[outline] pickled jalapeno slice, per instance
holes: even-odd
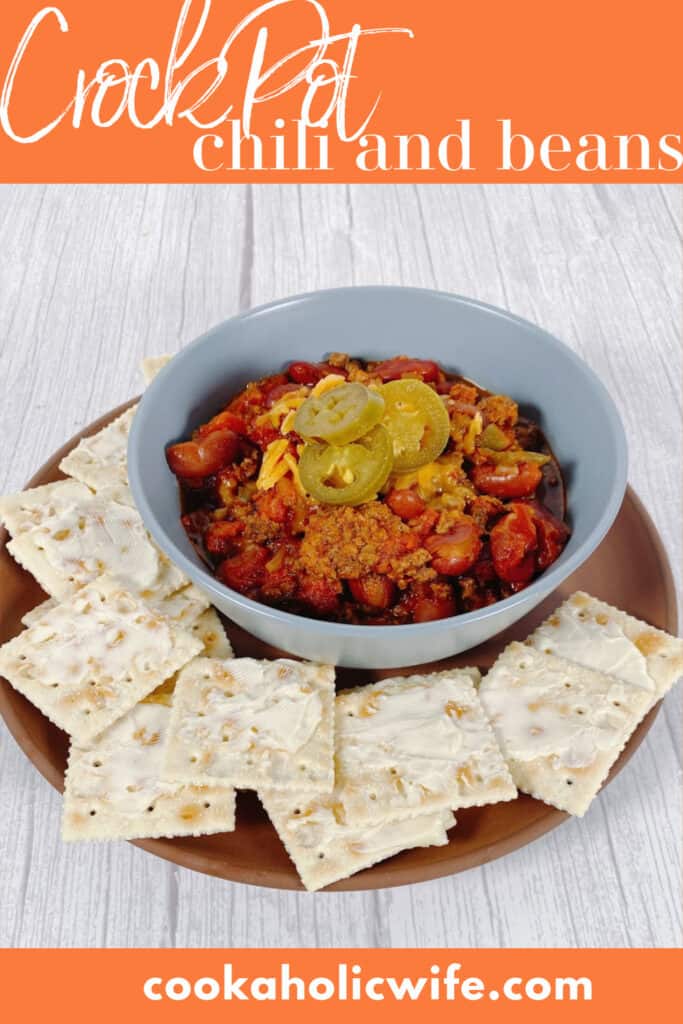
[[[311,497],[323,503],[335,505],[360,505],[375,498],[379,490],[387,480],[393,465],[392,442],[386,429],[379,424],[360,439],[345,445],[337,445],[315,442],[308,443],[304,446],[299,463],[299,474],[302,486]]]
[[[405,379],[388,382],[380,390],[385,403],[383,423],[392,438],[394,457],[394,469],[399,472],[416,469],[431,462],[441,454],[448,443],[450,432],[450,420],[443,400],[431,387],[419,380]]]
[[[335,445],[343,445],[353,442],[369,432],[381,420],[384,410],[384,401],[378,391],[370,389],[358,382],[341,384],[323,394],[309,396],[298,409],[294,422],[294,430],[307,440],[323,440]]]

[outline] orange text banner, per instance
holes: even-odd
[[[175,1021],[213,1021],[231,1019],[250,1022],[293,1020],[303,1022],[363,1020],[414,1021],[418,1014],[433,1022],[460,1020],[522,1022],[565,1022],[641,1021],[655,1016],[661,1022],[679,1020],[680,950],[365,950],[14,950],[1,952],[4,1018],[8,1020],[50,1020],[58,1024],[120,1024],[120,1020]]]
[[[565,6],[541,0],[486,0],[476,3],[399,0],[167,0],[152,4],[131,0],[13,0],[0,10],[0,181],[145,182],[306,181],[329,182],[418,181],[462,182],[525,181],[679,181],[683,179],[683,109],[680,98],[680,5],[654,0],[646,6],[579,0]]]

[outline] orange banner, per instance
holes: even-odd
[[[566,6],[535,0],[446,3],[441,0],[183,0],[146,3],[135,0],[58,0],[11,0],[0,12],[0,167],[1,181],[146,182],[304,181],[333,182],[417,181],[489,182],[552,181],[683,181],[683,113],[680,97],[680,7],[667,0],[653,0],[646,6],[578,0]]]
[[[366,1020],[414,1021],[417,1014],[428,1014],[429,1021],[471,1020],[517,1022],[628,1022],[656,1017],[663,1024],[680,1018],[679,974],[682,964],[681,950],[379,950],[14,950],[1,953],[4,1018],[33,1021],[47,1018],[57,1024],[120,1024],[120,1020],[210,1021],[234,1018],[245,1021],[295,1020],[299,1022]]]

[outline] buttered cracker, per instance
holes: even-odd
[[[269,788],[294,792],[330,792],[333,786],[333,725],[334,671],[332,667],[288,660],[260,661],[248,658],[226,660],[197,659],[178,675],[165,767],[168,778],[207,783],[218,780],[246,789]]]
[[[81,500],[88,500],[94,495],[84,484],[74,480],[61,480],[27,490],[0,497],[0,521],[14,538],[40,524],[52,516],[60,514],[66,508]]]
[[[231,831],[235,828],[235,793],[231,787],[219,785],[207,786],[185,785],[162,780],[163,749],[171,715],[171,709],[163,703],[148,701],[137,705],[99,736],[85,745],[72,742],[65,782],[62,824],[62,835],[65,840],[106,840],[199,835]]]
[[[149,357],[144,358],[141,363],[141,369],[145,385],[149,385],[161,370],[173,357],[169,354]]]
[[[477,669],[455,670],[390,679],[340,693],[335,701],[336,783],[343,791],[348,814],[355,822],[372,821],[378,806],[390,817],[407,817],[445,809],[451,810],[515,799],[516,791],[493,732],[480,704],[474,684],[480,678]]]
[[[650,691],[520,643],[511,643],[497,660],[480,684],[479,695],[495,731],[516,785],[524,792],[577,816],[584,814],[633,731],[651,703]]]
[[[190,584],[174,593],[146,601],[154,610],[167,617],[177,624],[189,628],[193,626],[204,612],[210,609],[210,602],[194,585]],[[59,603],[53,598],[49,598],[27,612],[21,619],[23,625],[28,626],[33,625],[41,619],[47,611],[55,607]],[[215,619],[206,619],[204,624],[215,623]],[[220,620],[217,620],[221,630]]]
[[[201,651],[201,641],[143,604],[139,598],[125,591],[114,581],[101,579],[76,593],[71,599],[47,611],[38,622],[0,648],[0,673],[51,720],[79,742],[87,743]]]
[[[347,810],[337,794],[298,801],[287,794],[260,791],[259,796],[305,887],[310,891],[317,890],[410,848],[445,845],[448,841],[447,830],[456,825],[452,812],[443,810],[393,821],[378,807],[373,821],[359,824],[347,816]]]
[[[234,657],[233,650],[222,623],[214,608],[208,608],[198,616],[190,628],[194,636],[202,642],[202,654],[208,658],[217,659],[226,659]]]
[[[79,443],[61,462],[59,468],[68,476],[82,482],[96,491],[118,486],[128,486],[127,463],[127,448],[129,431],[138,405],[133,405],[115,420],[93,435],[82,439]]]
[[[650,692],[653,702],[663,697],[683,671],[683,640],[671,636],[583,592],[577,592],[561,605],[526,641],[539,650],[565,658],[589,668],[603,672]]]
[[[163,595],[157,600],[148,600],[156,610],[178,624],[189,627],[198,619],[200,615],[210,607],[209,599],[193,584],[189,584],[170,594]]]
[[[186,578],[151,541],[137,510],[108,496],[97,496],[88,491],[86,496],[65,498],[63,493],[33,514],[33,525],[19,530],[7,546],[9,553],[35,577],[43,589],[51,596],[61,600],[67,597],[80,587],[103,575],[109,575],[119,580],[122,585],[146,598],[157,599],[174,592],[187,583]]]
[[[48,598],[27,612],[22,616],[21,621],[24,626],[29,627],[34,625],[42,620],[46,613],[56,607],[59,603],[53,598]]]

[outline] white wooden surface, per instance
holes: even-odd
[[[240,310],[297,291],[351,283],[401,283],[445,288],[499,304],[540,323],[578,350],[605,381],[621,407],[631,447],[631,480],[655,518],[675,567],[680,566],[681,276],[681,194],[677,187],[499,186],[319,186],[4,187],[0,189],[0,491],[16,490],[53,450],[79,428],[140,389],[137,365],[143,355],[176,350],[210,326]],[[289,894],[232,885],[171,866],[126,844],[65,846],[58,839],[60,801],[2,729],[0,754],[0,944],[23,946],[342,946],[629,946],[678,945],[681,940],[681,700],[673,693],[638,755],[587,814],[508,858],[451,879],[370,894]]]

